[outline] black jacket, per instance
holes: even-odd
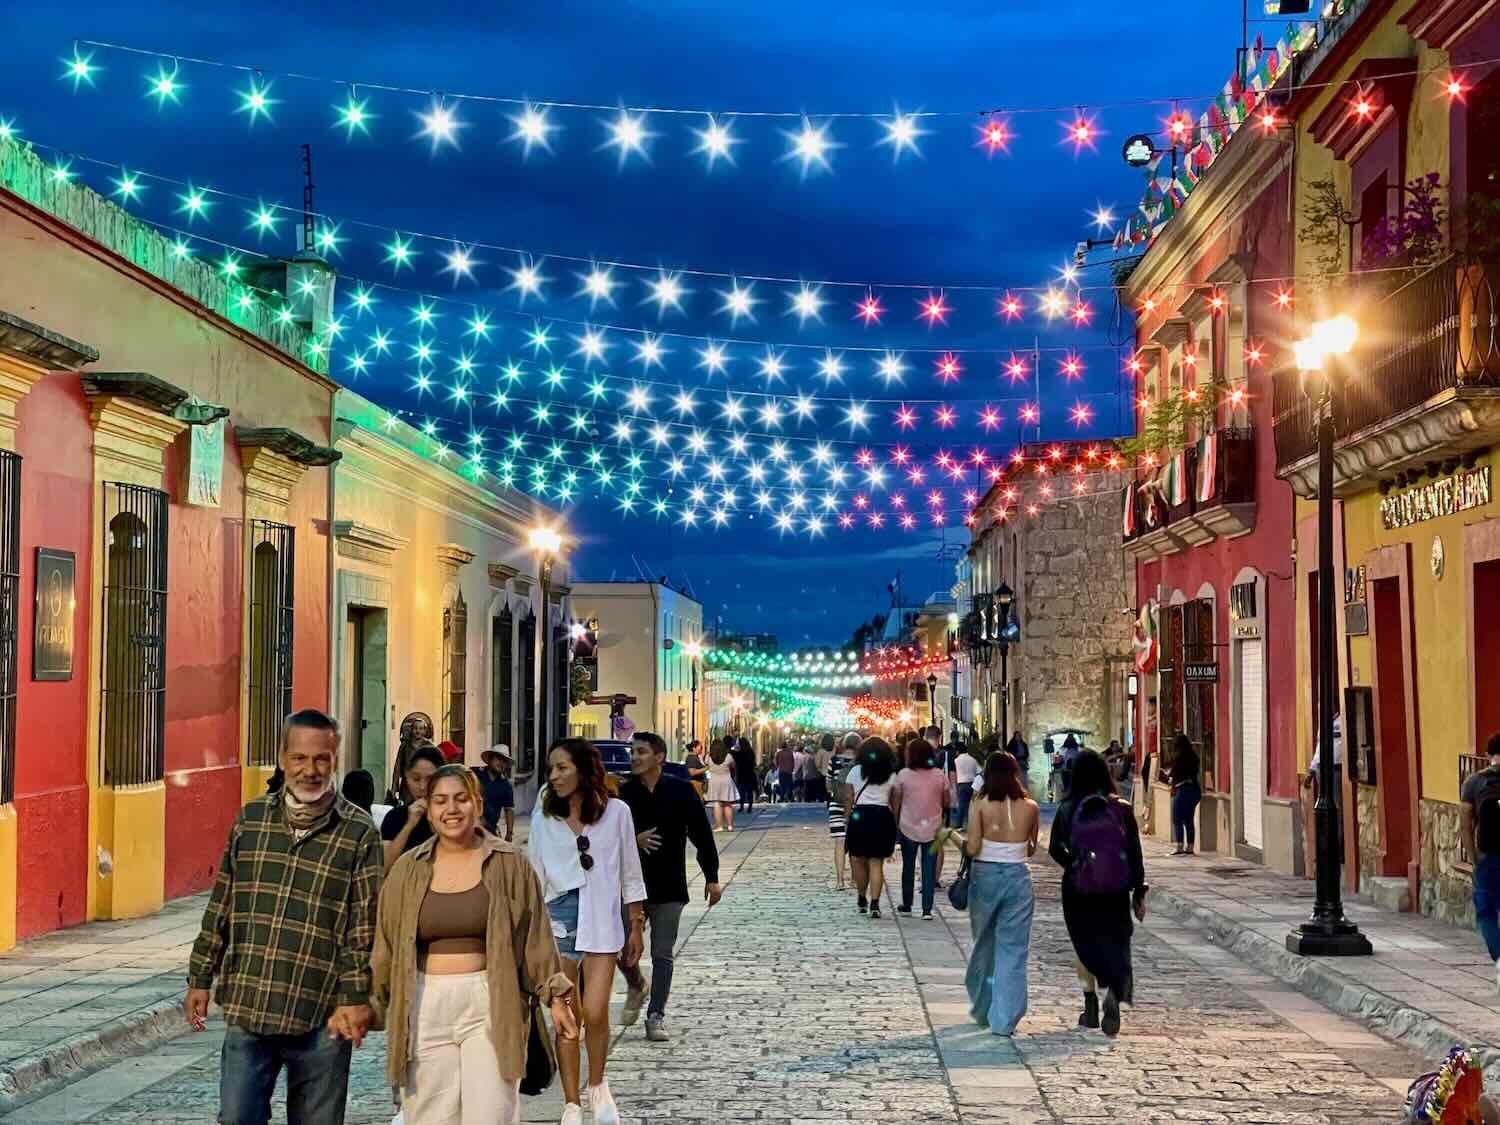
[[[1067,879],[1074,857],[1071,845],[1072,821],[1077,801],[1069,797],[1059,805],[1052,825],[1048,853],[1064,870]],[[1137,824],[1130,806],[1116,796],[1110,796],[1120,813],[1126,835],[1126,856],[1130,871],[1130,890],[1138,893],[1146,884],[1143,858]]]
[[[647,889],[647,903],[688,903],[685,844],[690,838],[696,848],[698,863],[708,884],[719,882],[719,858],[714,837],[703,802],[688,782],[663,774],[652,791],[634,777],[621,786],[620,798],[630,807],[637,835],[655,827],[661,838],[660,846],[652,853],[641,852],[641,861]]]

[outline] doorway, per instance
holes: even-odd
[[[1240,725],[1238,789],[1242,838],[1245,845],[1259,851],[1264,849],[1263,808],[1265,793],[1265,686],[1263,641],[1259,638],[1236,640],[1237,649],[1239,720]]]
[[[363,768],[372,773],[379,788],[386,773],[387,644],[387,612],[383,608],[348,607],[344,633],[345,671],[343,713],[346,717],[345,758],[348,769]]]
[[[1377,750],[1377,781],[1381,808],[1383,853],[1379,861],[1379,875],[1406,878],[1414,858],[1418,831],[1415,821],[1416,798],[1415,779],[1419,774],[1411,732],[1407,650],[1407,616],[1403,600],[1403,584],[1399,576],[1377,579],[1369,584],[1375,671],[1375,719]]]
[[[1500,559],[1475,563],[1473,570],[1473,594],[1472,617],[1474,665],[1473,669],[1474,747],[1464,749],[1468,754],[1483,755],[1489,738],[1500,731]]]

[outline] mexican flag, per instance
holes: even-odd
[[[1186,475],[1185,455],[1180,450],[1168,460],[1161,471],[1160,478],[1160,488],[1167,506],[1180,506],[1188,501],[1188,489]]]
[[[1125,537],[1133,536],[1136,531],[1136,485],[1134,481],[1127,483],[1124,493],[1123,531]]]
[[[1217,437],[1216,433],[1208,433],[1197,442],[1198,459],[1197,464],[1197,483],[1196,498],[1199,503],[1206,503],[1214,497],[1216,485]]]
[[[1132,644],[1136,668],[1143,674],[1151,672],[1156,664],[1158,646],[1157,637],[1157,618],[1154,602],[1148,601],[1142,608],[1135,624]]]

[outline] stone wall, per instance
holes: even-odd
[[[1379,876],[1381,851],[1380,824],[1380,807],[1378,789],[1374,786],[1356,783],[1360,885],[1364,886],[1367,879]]]
[[[1094,732],[1088,743],[1102,749],[1111,738],[1123,735],[1124,717],[1111,694],[1111,678],[1130,662],[1132,618],[1121,610],[1131,604],[1127,569],[1119,538],[1119,497],[1115,491],[1104,492],[1045,505],[1040,515],[1024,523],[1018,541],[1023,662],[1019,671],[1025,696],[1024,736],[1038,750],[1045,732],[1071,726]]]
[[[1460,849],[1460,804],[1424,799],[1419,802],[1419,814],[1422,853],[1421,858],[1420,907],[1421,913],[1466,926],[1473,926],[1472,879]]]

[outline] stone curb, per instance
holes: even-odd
[[[107,1021],[95,1029],[57,1041],[0,1066],[0,1114],[7,1113],[44,1092],[76,1080],[112,1061],[140,1053],[187,1031],[181,998],[176,996],[159,1000],[119,1018]]]
[[[1483,1067],[1487,1084],[1500,1082],[1500,1052],[1494,1046],[1475,1042],[1475,1037],[1420,1009],[1404,1003],[1331,967],[1325,960],[1299,956],[1242,923],[1186,897],[1154,885],[1151,894],[1152,908],[1206,933],[1213,942],[1341,1015],[1360,1021],[1378,1034],[1419,1050],[1434,1069],[1454,1045],[1460,1042],[1472,1048],[1476,1059]]]

